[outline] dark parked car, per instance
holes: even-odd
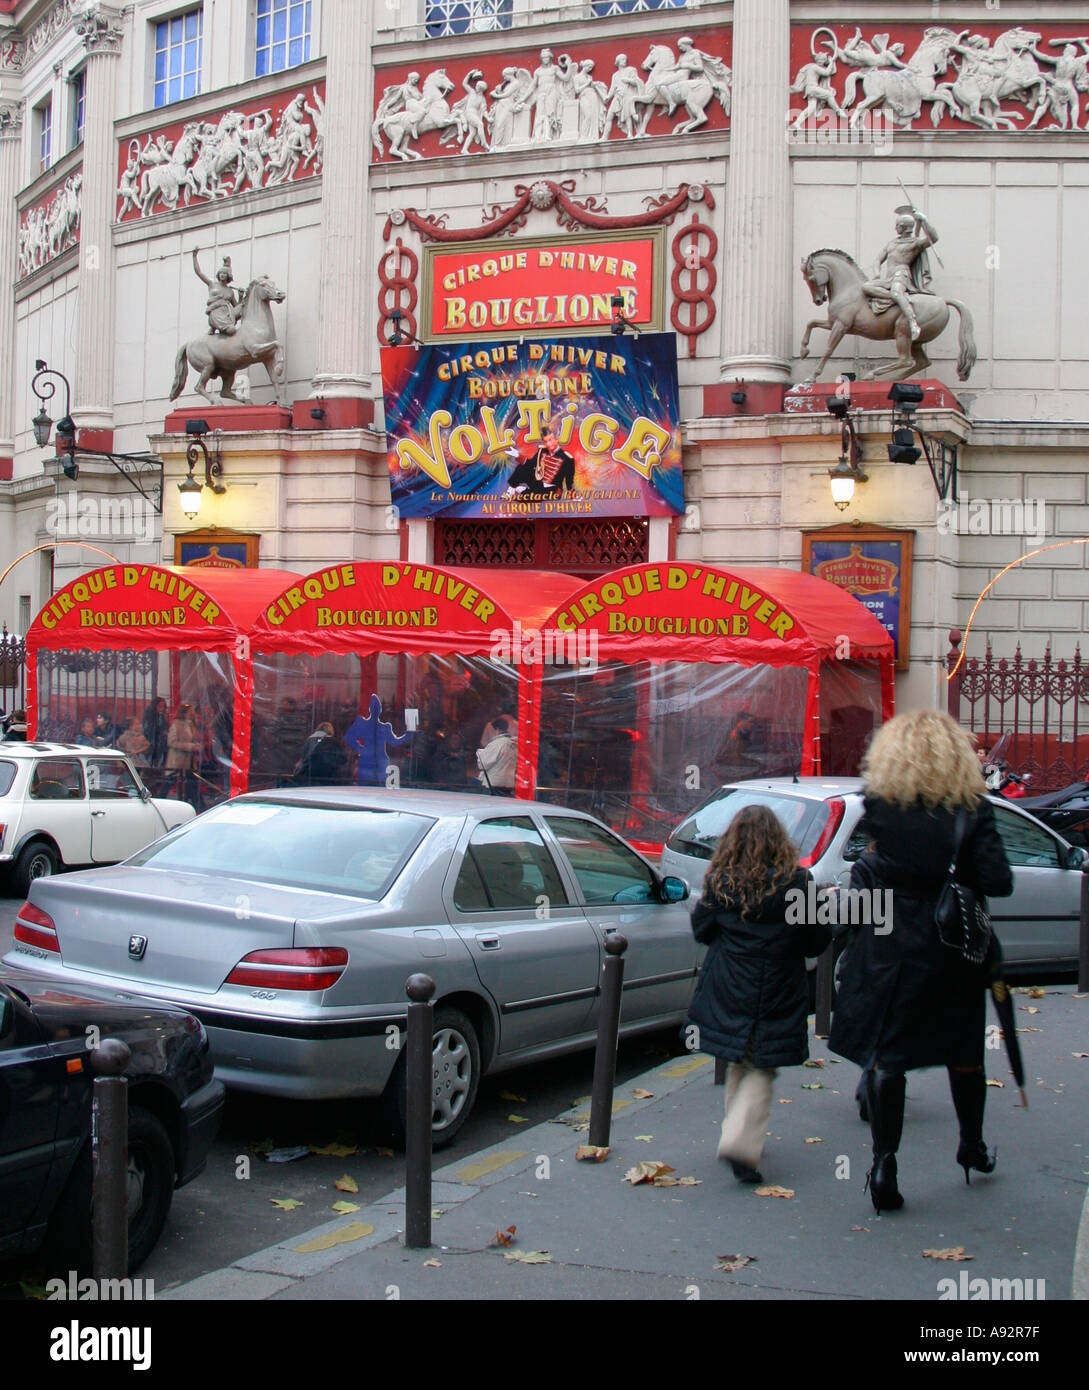
[[[139,1267],[155,1245],[167,1217],[174,1189],[200,1174],[221,1118],[225,1087],[214,1077],[207,1036],[198,1020],[180,1009],[118,1002],[115,994],[71,988],[22,970],[0,965],[0,1256],[24,1255],[46,1244],[48,1257],[59,1270],[91,1270],[91,1118],[93,1078],[89,1046],[98,1039],[120,1038],[133,1053],[125,1073],[129,1080],[129,1272]]]

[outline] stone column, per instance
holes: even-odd
[[[113,448],[113,388],[115,324],[115,271],[111,228],[116,207],[117,151],[113,132],[122,36],[120,11],[104,5],[91,5],[80,16],[75,27],[84,40],[87,56],[85,71],[85,116],[83,150],[78,297],[77,364],[73,382],[73,419],[79,428],[79,439],[90,447]]]
[[[733,65],[734,85],[726,198],[723,309],[726,341],[719,386],[708,388],[707,394],[726,404],[735,379],[757,384],[757,391],[749,389],[748,412],[779,409],[785,384],[790,381],[792,196],[787,125],[789,98],[789,0],[733,0]]]
[[[370,135],[373,85],[370,16],[361,17],[358,0],[326,0],[322,14],[326,60],[326,132],[322,192],[320,295],[315,373],[311,398],[323,397],[326,428],[356,428],[372,423],[374,389],[368,368],[374,348],[375,311],[372,301],[373,214],[369,202]],[[296,425],[310,429],[309,402],[298,403],[306,408]]]
[[[15,428],[14,412],[15,319],[13,286],[17,276],[17,249],[18,245],[16,199],[19,182],[23,111],[22,103],[0,99],[0,480],[12,478]]]

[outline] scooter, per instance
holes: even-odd
[[[1004,757],[1012,737],[1008,734],[1003,736],[988,755],[988,760],[983,769],[984,779],[989,791],[1018,802],[1019,807],[1029,812],[1073,845],[1089,849],[1089,782],[1078,781],[1056,791],[1033,796],[1028,794],[1029,776],[1022,777],[1011,772]]]
[[[1028,797],[1029,775],[1022,776],[1012,772],[1005,757],[1011,742],[1012,735],[1008,733],[1001,737],[988,754],[982,769],[984,780],[988,791],[1011,800],[1019,800]]]

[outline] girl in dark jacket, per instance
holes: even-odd
[[[803,1064],[808,1055],[806,957],[820,954],[830,941],[830,927],[808,924],[815,895],[808,870],[799,869],[797,852],[772,810],[761,805],[742,809],[723,836],[709,865],[702,896],[692,915],[695,939],[710,946],[696,989],[688,1018],[699,1028],[699,1049],[729,1061],[725,1100],[726,1109],[718,1151],[741,1181],[763,1181],[759,1170],[777,1067]]]
[[[991,1172],[995,1161],[983,1143],[985,1006],[987,984],[997,962],[997,942],[981,965],[970,965],[959,951],[941,943],[934,910],[949,873],[959,813],[963,828],[955,878],[983,896],[1009,896],[1014,883],[970,739],[949,716],[936,711],[922,711],[894,718],[876,733],[862,766],[866,784],[864,826],[873,845],[852,867],[851,886],[866,891],[892,890],[892,929],[855,928],[845,954],[829,1047],[863,1067],[875,1159],[867,1182],[875,1210],[896,1210],[904,1203],[897,1186],[897,1151],[902,1133],[906,1071],[931,1066],[946,1066],[961,1135],[956,1159],[969,1179],[971,1170]]]

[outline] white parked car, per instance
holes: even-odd
[[[0,742],[0,867],[9,866],[12,888],[25,895],[34,879],[51,876],[60,870],[117,863],[195,816],[195,809],[184,801],[151,797],[131,760],[121,751],[55,743]]]

